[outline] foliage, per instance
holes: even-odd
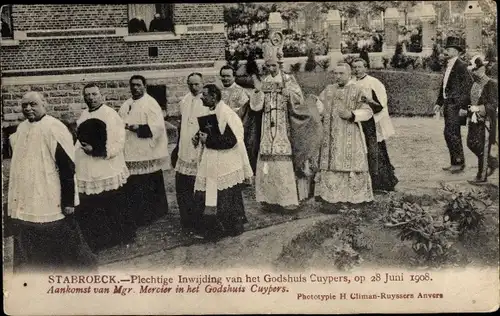
[[[300,71],[302,64],[303,63],[298,62],[293,64],[290,67],[290,69],[292,73],[296,73]]]
[[[344,62],[350,65],[351,67],[353,62],[356,58],[356,57],[351,55],[348,55],[344,57]]]
[[[440,221],[435,219],[418,204],[412,204],[405,202],[393,203],[393,206],[384,217],[386,227],[396,227],[400,229],[398,235],[402,241],[408,240],[412,242],[412,249],[416,255],[414,262],[419,265],[425,265],[438,266],[449,263],[455,263],[458,259],[456,250],[452,248],[453,243],[451,242],[458,234],[457,228],[453,223]]]
[[[382,59],[383,64],[385,69],[387,69],[388,65],[390,64],[390,60],[389,57],[385,56],[383,56]]]
[[[425,58],[423,62],[423,64],[424,68],[428,68],[433,71],[438,72],[442,70],[444,68],[445,62],[444,58],[441,56],[438,45],[434,44],[433,49],[431,56]]]
[[[411,65],[413,65],[415,58],[408,56],[403,53],[403,47],[402,43],[398,43],[395,49],[395,53],[392,58],[390,63],[391,67],[396,68],[406,69]]]
[[[332,252],[328,254],[328,258],[332,260],[336,268],[342,271],[348,271],[361,263],[362,259],[358,252],[353,249],[349,244],[345,243],[341,243],[337,245],[333,245],[331,250]]]
[[[330,60],[328,57],[327,59],[323,59],[318,61],[318,65],[325,71],[327,71],[330,66]]]
[[[315,53],[313,49],[309,49],[308,52],[307,60],[305,66],[305,71],[310,72],[314,71],[316,69],[317,63],[315,59]]]
[[[234,70],[238,70],[240,65],[240,63],[239,59],[235,59],[231,62],[228,62],[229,65],[230,63],[230,65]]]
[[[354,267],[360,264],[363,260],[359,252],[365,250],[371,250],[373,242],[367,238],[360,228],[363,219],[359,215],[359,210],[353,209],[348,210],[341,210],[343,217],[342,224],[340,224],[334,236],[330,239],[330,243],[323,244],[326,255],[333,263],[337,269],[344,271],[350,270]]]
[[[462,236],[468,232],[476,232],[484,226],[484,210],[492,204],[492,203],[488,195],[481,191],[474,189],[468,192],[460,192],[445,184],[441,184],[442,189],[447,192],[452,194],[451,199],[446,206],[443,216],[445,221],[456,223],[461,236]]]

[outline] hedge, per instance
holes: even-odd
[[[441,80],[441,75],[421,72],[410,72],[386,70],[378,70],[376,71],[370,71],[370,75],[376,77],[385,85],[388,96],[388,105],[389,111],[392,116],[434,116],[433,109],[437,96]],[[312,94],[318,95],[324,88],[328,84],[334,82],[332,72],[305,73],[301,73],[294,74],[305,95]]]

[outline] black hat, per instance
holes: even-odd
[[[104,155],[105,157],[107,139],[106,126],[105,122],[94,118],[92,118],[85,121],[78,126],[77,133],[77,137],[79,141],[89,144],[93,147],[93,155],[100,156]]]
[[[458,37],[454,36],[448,36],[446,40],[445,48],[451,47],[455,48],[461,52],[463,52],[465,49],[464,40]]]

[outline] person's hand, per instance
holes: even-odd
[[[462,117],[467,116],[468,112],[467,110],[461,109],[459,111],[459,116]]]
[[[91,145],[84,142],[81,142],[81,147],[82,149],[85,153],[90,155],[92,152],[93,151],[93,147]]]
[[[361,102],[368,104],[372,104],[376,102],[370,97],[368,97],[364,95],[362,96],[361,97]]]
[[[126,128],[127,129],[130,131],[135,132],[138,130],[139,126],[135,124],[128,125],[127,123]]]
[[[477,109],[477,113],[482,116],[485,116],[486,114],[486,110],[484,105],[479,105],[475,106],[475,109]]]
[[[352,115],[351,111],[349,111],[345,109],[340,109],[338,112],[339,117],[345,120],[351,119]]]
[[[199,133],[196,133],[192,138],[192,142],[195,147],[197,147],[199,143],[200,140]]]
[[[62,214],[66,216],[74,214],[75,209],[74,207],[66,206],[68,207],[64,207],[62,212],[64,213]]]
[[[253,77],[253,81],[254,87],[255,92],[260,92],[262,89],[262,82],[255,77]]]
[[[201,143],[204,144],[206,143],[207,137],[209,135],[203,132],[199,132],[199,138]]]
[[[433,111],[434,113],[442,111],[441,110],[441,106],[437,104],[436,104],[433,109]]]

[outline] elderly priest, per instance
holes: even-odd
[[[8,201],[8,214],[17,224],[18,230],[14,240],[14,272],[26,272],[80,270],[91,270],[96,268],[96,259],[83,239],[77,223],[73,218],[74,209],[78,202],[75,181],[74,148],[72,135],[66,126],[60,121],[46,114],[46,102],[43,96],[36,92],[28,92],[22,99],[22,111],[27,120],[21,123],[10,139],[13,150],[13,154],[10,173]]]

